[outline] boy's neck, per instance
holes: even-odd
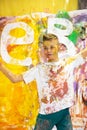
[[[48,60],[48,62],[58,62],[59,60],[58,56],[56,59]]]

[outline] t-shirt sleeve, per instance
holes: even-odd
[[[34,67],[24,73],[23,74],[23,78],[25,83],[27,84],[35,79],[36,71],[36,67]]]

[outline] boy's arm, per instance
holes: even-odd
[[[87,57],[87,47],[84,49],[79,53],[77,54],[80,55],[78,54],[82,55],[82,56],[85,60]]]
[[[19,75],[14,74],[1,63],[0,64],[0,70],[3,74],[7,76],[9,80],[12,80],[10,81],[14,83],[18,82],[23,81],[23,77],[20,73]]]
[[[66,59],[66,64],[70,64],[71,63],[75,60],[80,56],[82,56],[82,58],[86,60],[87,58],[87,47],[74,56]]]

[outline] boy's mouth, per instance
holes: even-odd
[[[47,55],[48,57],[54,55],[49,53]]]

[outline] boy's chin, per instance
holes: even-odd
[[[46,61],[50,62],[54,62],[56,60],[52,59],[49,59]]]

